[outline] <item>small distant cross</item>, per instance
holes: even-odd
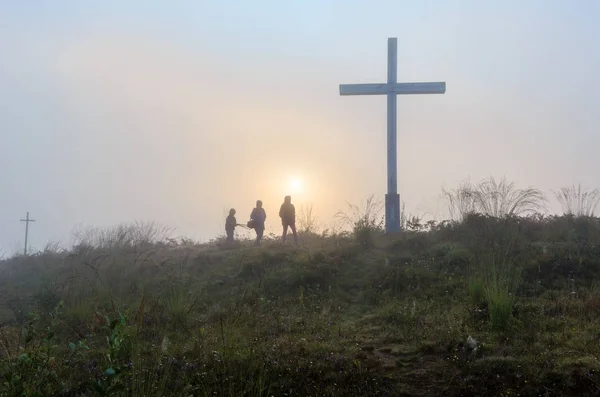
[[[402,83],[397,83],[397,38],[388,38],[388,76],[387,83],[373,84],[343,84],[339,86],[340,95],[387,95],[387,184],[388,190],[385,201],[386,215],[386,233],[392,233],[400,231],[400,202],[397,188],[397,95],[418,94],[444,94],[446,90],[446,82]]]
[[[26,222],[25,241],[24,251],[24,255],[27,255],[28,236],[28,226],[30,222],[35,222],[35,220],[29,218],[29,212],[27,212],[26,217],[26,219],[20,219],[21,222]]]

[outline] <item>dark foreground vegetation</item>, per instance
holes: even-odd
[[[358,224],[352,234],[328,236],[304,233],[300,248],[268,241],[258,249],[243,241],[236,249],[226,249],[218,242],[199,246],[172,242],[145,245],[131,240],[107,239],[97,246],[82,244],[67,252],[48,252],[1,261],[0,395],[5,396],[375,396],[513,396],[592,396],[600,394],[600,220],[592,217],[493,217],[469,214],[462,222],[429,225],[427,232],[417,224],[397,238],[385,238],[370,223]]]

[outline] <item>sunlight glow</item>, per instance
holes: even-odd
[[[292,178],[290,181],[289,188],[290,186],[291,193],[301,193],[303,190],[303,186],[302,181],[298,178]]]

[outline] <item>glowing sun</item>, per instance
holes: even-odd
[[[298,178],[291,178],[289,183],[289,187],[292,193],[301,193],[303,190],[303,185],[302,181]]]

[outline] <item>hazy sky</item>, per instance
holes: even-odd
[[[575,183],[600,188],[600,168],[597,161],[600,144],[600,46],[599,1],[523,1],[405,1],[351,0],[255,1],[0,1],[0,250],[8,254],[23,244],[24,224],[18,221],[28,210],[37,222],[31,226],[30,242],[37,248],[52,239],[68,243],[75,225],[108,226],[136,220],[157,221],[177,229],[175,234],[206,240],[222,233],[227,209],[237,208],[239,221],[246,221],[256,199],[263,199],[267,213],[267,232],[281,232],[277,212],[284,195],[290,193],[297,207],[312,202],[323,224],[329,225],[333,214],[348,202],[359,203],[373,193],[383,199],[386,187],[386,97],[339,97],[338,84],[385,81],[387,37],[398,37],[398,80],[403,81],[447,81],[447,94],[398,97],[398,160],[400,196],[411,213],[442,213],[438,198],[442,187],[455,187],[463,178],[506,177],[524,187],[532,184],[548,192]],[[302,188],[294,191],[289,183],[294,177],[302,181]]]

